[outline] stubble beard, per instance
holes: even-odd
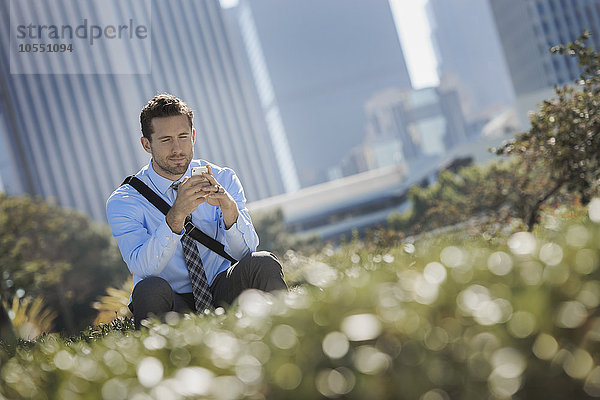
[[[189,165],[191,161],[192,156],[183,156],[185,159],[182,164],[178,165],[170,164],[169,158],[165,159],[161,159],[155,158],[153,160],[160,169],[168,173],[168,174],[181,176],[186,172]]]

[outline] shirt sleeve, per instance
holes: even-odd
[[[259,243],[259,238],[253,226],[246,204],[246,200],[242,185],[239,179],[231,169],[226,168],[225,171],[229,174],[229,179],[225,179],[226,182],[220,183],[235,200],[238,207],[239,215],[237,220],[229,229],[225,229],[222,213],[219,209],[219,227],[224,233],[224,240],[223,244],[226,252],[236,259],[239,260],[251,252],[256,251]]]
[[[107,202],[107,219],[122,255],[131,273],[143,278],[160,274],[174,254],[181,236],[172,232],[165,219],[154,231],[149,231],[144,222],[143,209],[133,196],[126,196],[112,195]]]

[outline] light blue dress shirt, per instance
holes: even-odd
[[[123,185],[116,189],[107,201],[107,218],[124,260],[133,276],[134,285],[146,277],[158,276],[166,280],[177,294],[193,292],[185,261],[179,234],[173,232],[166,222],[165,215],[144,198],[138,191],[129,185]],[[226,230],[220,208],[203,203],[192,213],[192,220],[195,226],[224,245],[225,251],[237,260],[256,250],[259,240],[253,226],[246,205],[246,199],[240,182],[233,170],[210,164],[216,181],[231,195],[238,205],[239,215],[235,224]],[[169,204],[173,204],[176,193],[171,187],[174,182],[157,174],[150,163],[137,173],[136,177],[140,179]],[[230,262],[197,242],[208,283],[212,284],[216,276],[230,267]],[[203,160],[192,160],[184,176],[191,176],[191,168],[209,164]]]

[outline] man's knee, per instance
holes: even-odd
[[[135,285],[132,295],[132,303],[128,306],[133,313],[135,326],[136,329],[140,329],[142,319],[146,318],[151,315],[159,316],[173,309],[174,299],[174,294],[170,285],[167,281],[159,277],[153,276],[144,279]]]
[[[257,274],[257,279],[263,282],[262,284],[267,286],[264,288],[268,291],[274,290],[287,289],[287,287],[284,280],[282,266],[277,257],[273,253],[266,251],[260,251],[251,253],[251,263],[254,267]]]
[[[263,273],[270,274],[278,274],[282,273],[282,266],[277,257],[273,253],[266,251],[258,251],[250,254],[248,257],[250,257],[250,264],[259,271]]]
[[[136,284],[132,293],[133,299],[138,298],[146,298],[150,296],[163,295],[167,295],[171,293],[172,289],[168,282],[164,279],[160,277],[155,276],[151,276],[142,280]]]

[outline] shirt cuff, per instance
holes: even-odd
[[[244,213],[240,212],[237,220],[229,229],[225,229],[221,213],[220,218],[220,222],[223,234],[223,244],[227,253],[235,258],[240,259],[250,251],[255,251],[255,247],[252,240],[252,226],[248,224],[247,220],[244,217]]]
[[[236,221],[229,229],[225,229],[225,235],[229,237],[239,237],[243,236],[244,232],[242,228],[238,222]]]
[[[168,241],[174,239],[180,239],[181,237],[185,232],[185,226],[180,234],[173,232],[171,228],[168,224],[165,219],[163,223],[158,226],[156,233],[157,233],[157,237],[163,238],[163,237]]]
[[[224,233],[226,241],[244,241],[244,233],[245,235],[244,224],[240,224],[241,212],[235,223],[228,228],[230,229],[225,229],[225,222],[224,224],[222,213],[221,213],[219,222]]]

